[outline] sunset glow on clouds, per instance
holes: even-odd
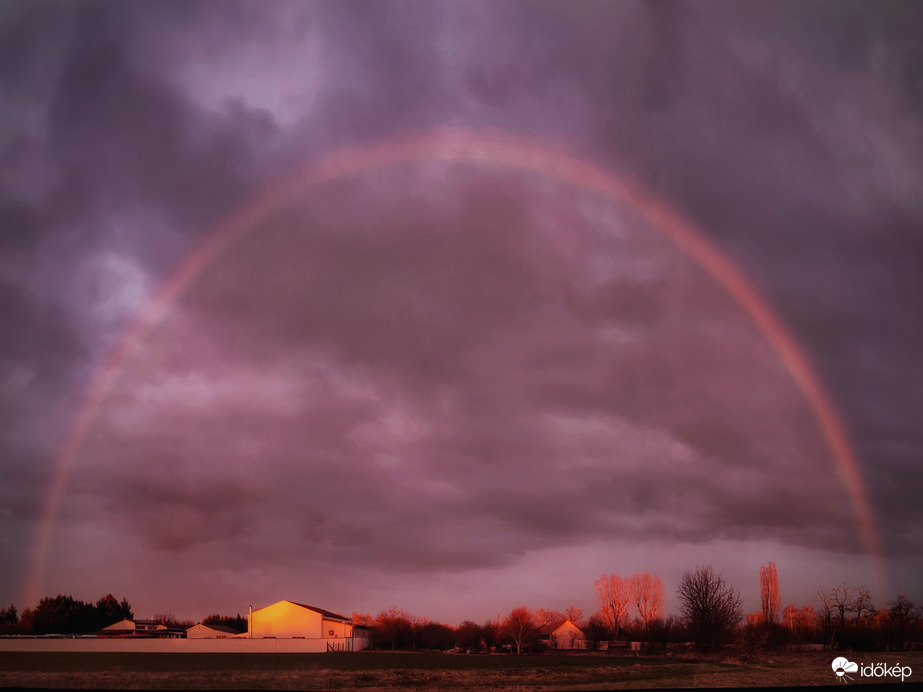
[[[452,623],[489,618],[516,606],[595,609],[592,581],[603,572],[657,572],[671,593],[683,570],[708,562],[722,571],[755,610],[759,564],[776,561],[784,603],[811,604],[817,588],[845,581],[869,586],[878,604],[919,585],[921,333],[921,155],[920,12],[911,5],[639,4],[442,3],[96,4],[12,4],[2,14],[2,94],[11,105],[0,124],[0,309],[7,327],[0,338],[0,518],[0,597],[24,607],[37,536],[62,445],[113,351],[196,247],[259,195],[340,150],[450,128],[536,143],[631,180],[691,223],[766,298],[806,354],[851,439],[881,536],[887,575],[878,574],[835,457],[813,407],[765,330],[712,272],[636,209],[571,181],[497,163],[412,158],[310,185],[264,210],[244,233],[200,266],[113,373],[88,421],[54,509],[39,594],[125,594],[141,613],[166,611],[195,618],[289,598],[347,612],[399,607]]]

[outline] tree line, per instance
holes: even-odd
[[[901,593],[884,608],[875,609],[867,589],[846,584],[818,590],[816,605],[782,607],[778,570],[772,561],[759,570],[760,610],[745,616],[739,592],[708,564],[683,573],[676,590],[680,613],[664,617],[665,592],[661,579],[654,574],[602,575],[594,582],[598,610],[585,619],[581,610],[573,606],[563,612],[519,606],[502,617],[479,624],[467,619],[456,627],[416,618],[395,606],[376,615],[353,613],[353,621],[370,629],[373,646],[380,649],[460,649],[473,652],[490,652],[506,649],[514,653],[540,649],[539,631],[546,623],[569,619],[584,632],[583,648],[593,651],[616,642],[638,641],[647,651],[664,651],[674,646],[691,646],[703,654],[732,645],[745,655],[758,650],[814,644],[831,649],[902,650],[923,639],[923,609]]]
[[[759,568],[760,610],[744,616],[739,592],[708,564],[683,573],[675,591],[679,604],[679,614],[664,617],[665,590],[659,575],[601,575],[594,583],[598,610],[585,619],[581,609],[573,606],[564,611],[518,606],[505,615],[479,624],[467,619],[455,627],[412,615],[394,606],[375,615],[352,613],[352,623],[368,628],[372,646],[379,649],[458,650],[473,652],[511,651],[519,654],[546,646],[539,634],[543,625],[570,619],[583,633],[580,647],[593,651],[615,642],[640,642],[646,650],[662,651],[674,646],[690,644],[703,654],[731,644],[749,652],[767,648],[819,644],[831,649],[876,650],[902,650],[923,638],[923,611],[902,593],[882,608],[876,608],[866,588],[847,584],[818,589],[816,604],[797,607],[791,603],[783,608],[777,566],[771,562]],[[93,605],[61,594],[43,599],[20,615],[13,604],[0,612],[0,634],[77,634],[93,632],[133,615],[129,601],[106,594]],[[202,623],[224,625],[242,632],[247,630],[246,617],[211,614]],[[179,622],[171,615],[158,615],[154,619],[191,626],[194,622]]]
[[[107,594],[93,603],[78,600],[69,595],[58,594],[54,597],[43,597],[34,608],[27,608],[20,614],[13,604],[0,612],[0,634],[42,635],[47,634],[81,634],[96,631],[121,620],[134,617],[131,605],[124,597],[120,602],[111,594]]]

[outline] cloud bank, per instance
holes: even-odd
[[[646,571],[645,559],[681,571],[680,558],[752,566],[777,556],[734,558],[733,542],[757,544],[838,567],[790,574],[800,599],[810,598],[819,582],[869,578],[852,510],[815,420],[764,337],[710,276],[634,213],[567,185],[487,166],[418,163],[365,172],[317,188],[271,215],[204,270],[126,368],[101,408],[77,460],[60,512],[46,590],[124,590],[136,600],[229,610],[269,593],[350,609],[371,572],[394,592],[445,589],[468,576],[505,575],[494,590],[514,598],[517,570],[535,570],[542,554],[573,562],[575,599],[589,611],[598,562],[585,556],[589,545],[610,556],[608,571]],[[198,239],[274,181],[341,146],[451,127],[503,132],[564,149],[629,175],[692,221],[745,272],[786,321],[814,363],[851,434],[879,517],[895,584],[908,590],[919,571],[919,433],[921,252],[920,13],[913,4],[774,4],[341,3],[109,4],[14,3],[3,10],[0,86],[6,109],[0,125],[0,360],[2,555],[16,566],[0,583],[14,602],[27,575],[30,548],[59,445],[105,356]],[[184,588],[170,591],[147,574],[188,575]],[[134,567],[101,567],[114,549],[131,558]],[[443,617],[465,617],[460,606],[445,606]],[[662,564],[663,551],[673,549],[677,565]]]

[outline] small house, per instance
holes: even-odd
[[[550,649],[561,650],[586,649],[586,644],[585,636],[581,629],[568,619],[548,623],[539,629],[539,642],[544,642]]]

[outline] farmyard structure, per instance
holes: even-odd
[[[284,600],[250,613],[249,632],[245,636],[251,639],[293,639],[311,643],[316,651],[356,651],[368,648],[368,636],[365,628],[355,625],[346,617],[326,610],[286,600]]]
[[[138,652],[211,653],[319,653],[331,651],[360,651],[369,648],[368,629],[353,624],[350,619],[330,611],[290,601],[284,600],[251,612],[249,631],[235,636],[203,636],[199,629],[191,637],[173,638],[126,636],[99,637],[95,636],[0,637],[0,651]],[[202,628],[198,625],[190,629]]]

